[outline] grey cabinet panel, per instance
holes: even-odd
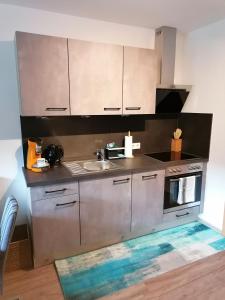
[[[64,115],[70,115],[69,98],[68,60],[67,42],[67,38],[61,38],[20,32],[16,32],[16,41],[18,65],[18,72],[20,85],[21,107],[21,115],[26,116]]]
[[[78,183],[77,181],[73,181],[75,182],[66,183],[51,185],[37,187],[33,187],[30,189],[31,197],[32,201],[36,201],[38,200],[64,196],[78,193]]]
[[[165,170],[160,170],[162,171],[146,172],[132,175],[132,232],[136,232],[140,234],[144,234],[150,232],[154,227],[162,222],[163,214],[164,183]]]
[[[196,207],[191,207],[186,209],[180,210],[173,212],[167,213],[163,215],[163,223],[173,223],[174,225],[175,226],[181,224],[182,224],[182,222],[191,218],[195,218],[197,219],[200,212],[200,206],[194,206]]]
[[[123,114],[150,114],[155,113],[155,98],[156,90],[157,68],[157,63],[156,54],[154,50],[129,47],[124,46],[124,68],[123,91]]]
[[[63,197],[41,200],[32,202],[32,227],[33,235],[34,257],[34,263],[36,267],[50,263],[56,259],[73,255],[80,247],[80,234],[79,211],[79,195],[69,195]]]
[[[69,39],[68,41],[69,57],[70,91],[71,113],[73,115],[97,115],[122,114],[122,84],[123,62],[123,47],[115,45],[105,44]]]
[[[95,248],[121,241],[126,234],[130,232],[131,212],[131,176],[118,176],[120,177],[108,178],[97,180],[84,181],[80,182],[80,207],[81,229],[81,245]]]

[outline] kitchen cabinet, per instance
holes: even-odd
[[[123,46],[98,43],[70,39],[68,40],[69,62],[70,92],[71,115],[104,115],[113,114],[122,115],[122,85],[123,63]]]
[[[155,50],[130,47],[124,46],[124,64],[123,87],[123,114],[151,114],[155,113],[155,100],[156,92],[157,70],[157,62]]]
[[[132,232],[139,234],[145,234],[151,232],[155,226],[159,225],[162,221],[163,217],[163,206],[164,190],[164,186],[165,170],[159,170],[159,171],[139,173],[132,176],[132,223],[131,228]]]
[[[50,263],[59,258],[62,258],[73,255],[80,249],[80,232],[79,209],[79,194],[74,194],[62,195],[67,188],[64,185],[54,185],[54,191],[50,186],[46,187],[34,188],[35,190],[39,189],[49,192],[48,198],[39,199],[31,197],[31,203],[30,205],[32,221],[31,223],[32,227],[33,246],[34,256],[34,266],[36,267]],[[77,185],[77,183],[66,184],[67,187],[71,184],[71,187]]]
[[[198,215],[200,214],[200,206],[193,206],[195,207],[191,207],[187,208],[172,212],[166,213],[163,216],[163,223],[168,224],[168,225],[171,224],[175,226],[180,225],[184,223],[191,222],[198,219]]]
[[[67,39],[21,32],[16,32],[16,42],[18,66],[18,74],[20,86],[21,110],[21,116],[40,116],[63,115],[70,115],[69,98],[68,62]]]
[[[98,248],[100,247],[122,241],[124,236],[130,232],[131,212],[131,176],[129,175],[115,177],[105,178],[95,180],[83,181],[80,182],[80,207],[81,229],[81,246],[92,248]]]
[[[144,114],[150,114],[155,112],[155,100],[157,69],[157,63],[155,50],[137,48],[118,45],[114,45],[69,39],[22,32],[16,32],[17,61],[21,103],[21,116],[49,116],[72,115],[101,115]]]

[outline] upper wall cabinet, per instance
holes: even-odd
[[[33,34],[29,33],[17,32],[16,37],[21,103],[21,115],[25,116],[78,115],[94,115],[151,114],[155,112],[155,101],[157,66],[156,55],[154,50],[98,43],[62,38]]]
[[[70,115],[69,98],[68,63],[67,39],[20,32],[16,32],[16,41],[18,61],[18,69],[20,84],[21,108],[21,115],[26,116],[64,115]]]
[[[97,43],[76,40],[68,39],[69,59],[70,91],[71,115],[93,115],[122,114],[122,86],[123,64],[123,47],[121,46]]]
[[[154,50],[137,48],[131,47],[124,47],[124,70],[123,93],[123,114],[151,114],[155,113],[155,98],[156,90],[157,68],[156,54]]]

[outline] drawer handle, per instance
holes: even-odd
[[[129,110],[140,110],[142,108],[140,107],[127,107],[124,109]]]
[[[48,194],[60,192],[64,192],[68,189],[64,188],[62,189],[61,189],[50,191],[45,191],[46,194]]]
[[[113,184],[116,185],[117,184],[121,184],[128,183],[130,180],[130,178],[126,178],[126,179],[117,180],[113,180]]]
[[[122,108],[117,107],[113,108],[114,107],[110,108],[111,107],[107,108],[108,107],[104,108],[104,111],[118,111]]]
[[[150,175],[142,176],[142,180],[148,180],[155,179],[157,176],[157,174],[152,174],[154,175]]]
[[[62,207],[63,206],[75,204],[77,201],[71,201],[73,202],[62,203],[58,203],[57,202],[56,207]]]
[[[177,215],[176,216],[177,218],[189,215],[191,213],[187,212],[185,214]]]
[[[57,108],[51,107],[53,108],[47,108],[44,110],[49,111],[64,111],[68,109],[66,108]]]

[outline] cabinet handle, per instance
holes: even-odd
[[[169,179],[170,182],[178,182],[179,180],[179,178],[175,179]],[[197,178],[202,177],[202,175],[192,175],[195,176]],[[184,176],[186,177],[182,177],[180,178],[185,178],[189,176]]]
[[[68,109],[66,108],[47,108],[44,110],[49,111],[64,111]]]
[[[155,179],[157,176],[157,174],[152,174],[154,175],[150,175],[142,176],[142,180],[146,180]]]
[[[124,109],[129,110],[140,110],[142,108],[140,107],[127,107]]]
[[[64,192],[68,189],[64,188],[62,189],[61,189],[50,191],[45,191],[46,194],[48,194],[60,192]]]
[[[121,184],[128,183],[130,180],[130,178],[126,178],[126,179],[117,180],[113,180],[113,184],[116,185],[117,184]]]
[[[108,107],[104,108],[104,111],[118,111],[122,108],[117,107],[113,108],[114,107],[110,108],[111,107],[107,108]]]
[[[191,213],[187,212],[185,214],[177,215],[176,216],[177,218],[189,215]]]
[[[58,203],[57,202],[56,207],[62,207],[63,206],[75,204],[77,201],[71,201],[73,202],[62,203]]]

